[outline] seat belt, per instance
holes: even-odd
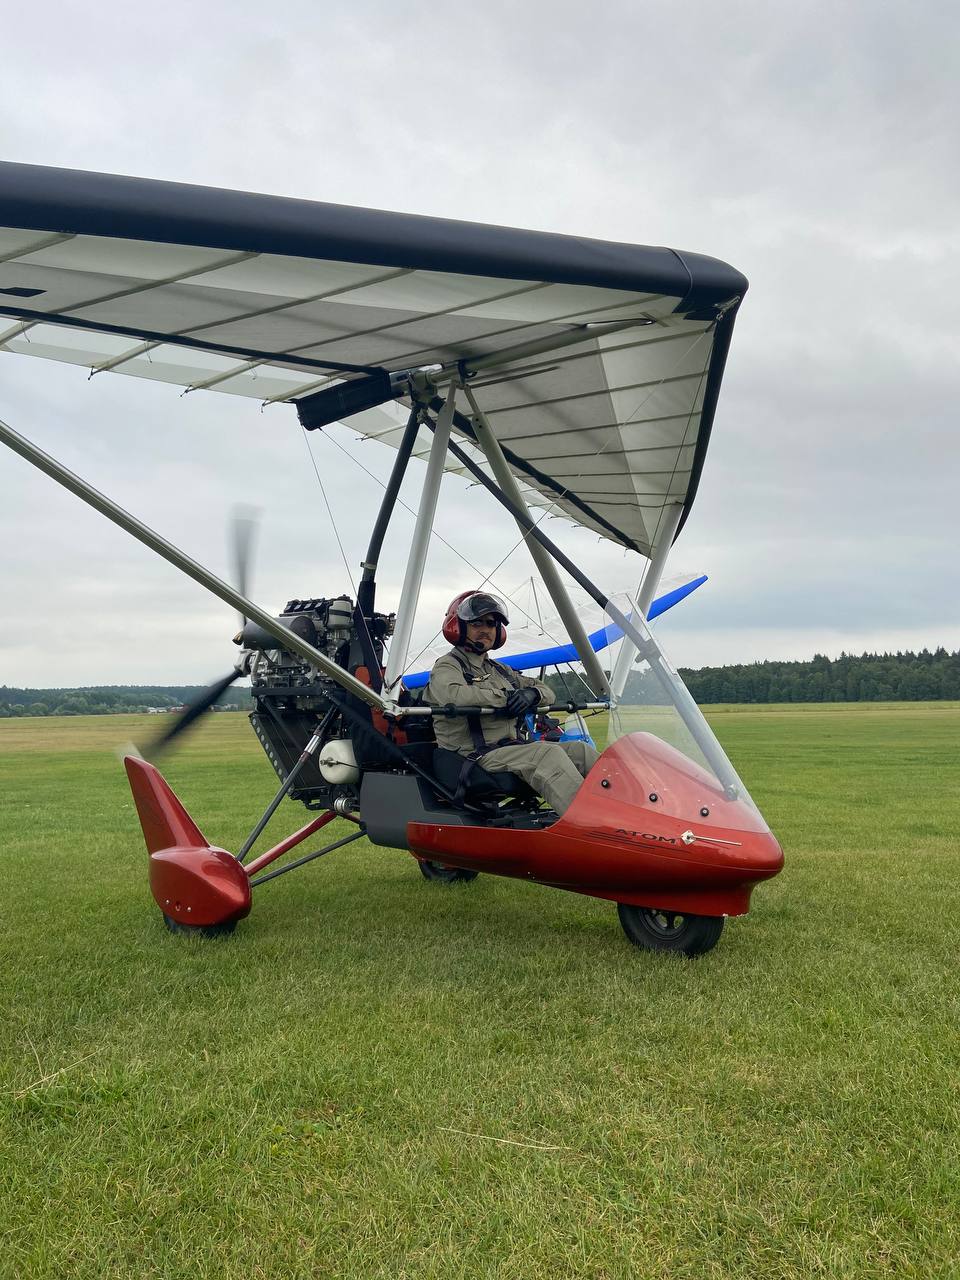
[[[478,757],[475,751],[465,759],[459,773],[453,802],[457,807],[464,804],[466,792],[471,774],[478,763]]]

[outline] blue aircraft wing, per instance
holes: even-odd
[[[570,643],[504,657],[497,656],[497,661],[514,670],[522,671],[579,660],[574,644]],[[656,599],[649,609],[647,620],[652,621],[678,603],[707,581],[707,575],[702,575]],[[588,639],[594,651],[599,652],[622,638],[623,632],[611,623],[589,635]],[[428,683],[430,675],[429,670],[403,676],[403,684],[408,689],[421,688]]]

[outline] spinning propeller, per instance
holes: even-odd
[[[169,748],[174,739],[187,730],[211,707],[236,680],[247,672],[238,664],[229,674],[214,682],[188,703],[182,713],[174,719],[170,726],[157,735],[144,754],[147,759],[154,760]],[[258,516],[255,508],[248,506],[236,506],[233,511],[230,526],[230,545],[234,582],[239,593],[247,598],[253,546],[258,525]],[[242,614],[238,614],[241,631],[247,620]]]
[[[249,597],[249,574],[252,557],[252,549],[259,522],[257,509],[248,505],[239,505],[233,508],[230,530],[231,556],[235,584],[238,591],[243,597]],[[240,612],[239,616],[241,628],[246,624],[247,620]]]

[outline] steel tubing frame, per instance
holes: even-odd
[[[359,824],[359,820],[351,814],[338,814],[332,810],[328,810],[249,863],[243,870],[250,880],[259,871],[279,858],[335,819],[340,818]]]
[[[525,542],[584,667],[590,684],[596,693],[604,694],[609,688],[608,681],[561,579],[555,562],[547,550],[538,542],[530,538],[527,529],[518,522]],[[501,490],[514,506],[527,513],[523,496],[495,435],[470,388],[465,386],[465,393],[473,412],[474,431]]]
[[[664,510],[665,514],[669,512],[666,522],[660,529],[637,594],[636,607],[645,620],[662,576],[668,555],[683,513],[683,503],[678,503]],[[629,636],[625,635],[610,680],[611,695],[616,699],[622,697],[629,673],[638,651],[636,644]]]
[[[455,408],[456,383],[452,383],[436,424],[402,588],[384,678],[384,687],[389,696],[398,692],[408,652],[425,566]]]
[[[280,642],[278,646],[296,653],[357,697],[379,709],[384,709],[384,700],[368,686],[355,678],[325,655],[285,627],[273,617],[158,534],[0,420],[0,441],[57,482],[244,616],[259,625]]]

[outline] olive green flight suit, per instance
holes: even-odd
[[[583,780],[598,757],[597,752],[586,742],[532,742],[497,746],[505,739],[513,739],[516,731],[515,722],[508,718],[486,715],[479,717],[480,730],[488,749],[479,758],[480,766],[489,771],[510,771],[523,778],[560,815],[568,808]],[[432,668],[426,699],[433,706],[452,704],[457,707],[503,706],[511,690],[519,687],[536,688],[543,704],[553,703],[554,695],[549,685],[516,672],[507,673],[485,655],[476,655],[458,645],[455,651],[438,659]],[[434,726],[439,746],[468,757],[477,750],[466,717],[447,718],[435,716]],[[461,661],[466,664],[474,681],[468,682]]]

